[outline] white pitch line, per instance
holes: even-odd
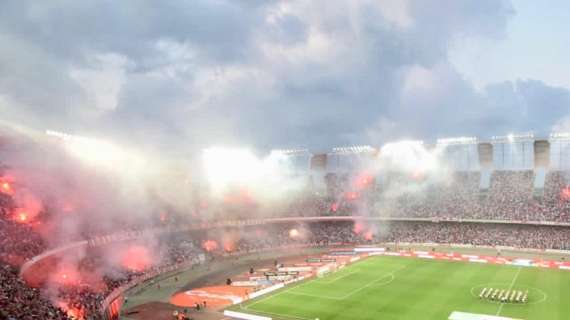
[[[300,286],[304,284],[305,283],[301,283],[301,284],[294,285],[289,287],[289,288],[284,287],[283,290],[279,290],[275,292],[262,297],[252,303],[245,306],[244,307],[245,311],[246,310],[250,307],[258,303],[268,299],[279,295],[295,288]]]
[[[394,273],[398,272],[405,268],[409,266],[409,263],[403,266],[382,276],[367,284],[361,287],[356,289],[341,297],[336,298],[326,297],[321,297],[327,299],[339,300],[343,300],[360,291],[375,284],[381,280],[388,277],[393,277],[385,284],[391,283],[395,278]],[[307,284],[311,283],[311,281],[305,282],[304,280],[302,283],[295,285],[290,286],[289,288],[285,288],[285,290],[280,290],[276,292],[260,298],[260,299],[252,303],[245,306],[240,305],[240,308],[247,310],[251,307],[261,302],[277,296],[284,293],[298,294],[294,292],[287,292],[293,289],[298,288]],[[255,308],[251,310],[256,311]],[[317,297],[316,295],[312,297]]]
[[[336,297],[327,296],[319,295],[315,295],[306,293],[289,291],[287,294],[292,295],[304,296],[309,297],[321,299],[336,300],[343,300],[342,298]]]
[[[256,313],[270,315],[288,318],[291,319],[310,320],[314,320],[311,318],[307,318],[299,316],[292,315],[286,314],[273,313],[264,311],[260,311],[256,309],[246,309],[246,310],[255,312]]]
[[[345,299],[360,291],[373,285],[385,278],[391,276],[392,278],[388,283],[392,282],[395,278],[395,273],[396,273],[408,267],[409,265],[407,264],[377,279],[361,287],[356,289],[341,297],[343,299]]]
[[[517,280],[521,270],[522,270],[522,267],[519,267],[519,268],[508,289],[507,289],[508,291],[512,290],[513,287]],[[496,316],[499,316],[505,303],[501,303],[497,311]]]
[[[317,283],[330,284],[354,274],[356,274],[359,272],[351,272],[349,273],[348,273],[339,277],[333,278],[335,279],[330,280],[326,279],[329,281],[324,281],[324,279],[319,279],[318,278]]]
[[[307,296],[311,297],[328,299],[335,300],[344,300],[358,292],[376,284],[384,279],[391,278],[385,283],[381,284],[386,285],[395,280],[395,273],[400,271],[409,266],[410,265],[404,265],[404,266],[383,275],[368,283],[367,284],[353,290],[342,296],[338,297],[323,296],[319,295],[320,296],[300,292],[296,292],[292,291],[287,293],[289,294]],[[284,293],[286,292],[281,292]]]

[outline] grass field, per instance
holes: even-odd
[[[268,316],[274,319],[293,320],[367,319],[446,320],[453,311],[492,315],[529,320],[570,319],[570,271],[565,271],[534,268],[418,259],[381,256],[369,258],[322,278],[306,281],[234,307],[244,312]],[[481,300],[477,297],[482,287],[491,287],[501,289],[529,290],[529,300],[527,304],[505,304]]]

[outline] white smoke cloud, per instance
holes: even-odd
[[[203,151],[203,165],[206,181],[215,198],[219,199],[237,189],[241,189],[254,199],[250,199],[261,204],[274,204],[286,198],[293,192],[301,191],[305,184],[304,178],[297,178],[295,169],[287,156],[281,152],[275,151],[263,157],[256,156],[250,150],[239,148],[212,147]]]

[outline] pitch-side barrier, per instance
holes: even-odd
[[[478,314],[468,313],[455,311],[449,316],[448,320],[521,320],[507,317],[497,316],[492,315]]]
[[[224,311],[224,316],[226,316],[234,319],[251,320],[272,320],[272,318],[263,316],[261,316],[250,314],[239,312],[227,310]]]

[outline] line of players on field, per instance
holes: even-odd
[[[503,303],[526,303],[528,300],[528,290],[524,291],[516,290],[511,290],[488,288],[483,288],[479,295],[479,299],[485,299],[495,301],[499,301]]]

